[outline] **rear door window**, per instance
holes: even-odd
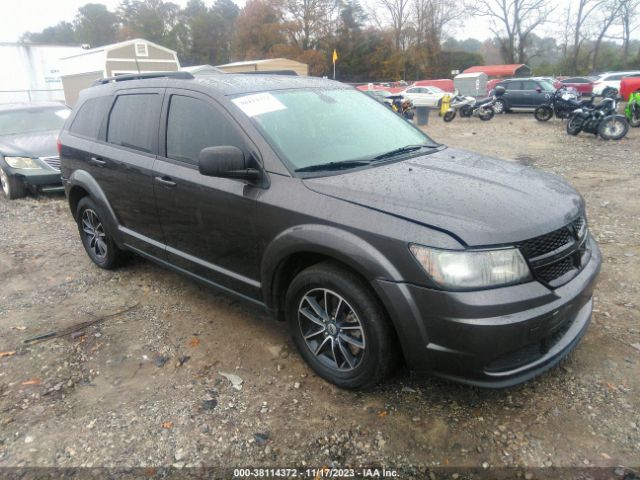
[[[516,82],[508,82],[504,84],[506,90],[521,90],[522,88],[522,82],[518,81],[514,81]]]
[[[138,94],[122,94],[118,96],[110,113],[107,134],[107,142],[148,153],[155,151],[154,145],[159,123],[159,117],[161,102],[160,95],[153,93],[142,93]]]
[[[192,97],[181,95],[172,95],[170,101],[167,122],[166,145],[167,158],[191,164],[197,165],[200,151],[206,147],[221,146],[234,146],[243,149],[243,142],[239,133],[229,120],[211,105],[201,100]]]
[[[82,104],[78,112],[73,120],[69,130],[73,134],[93,139],[97,138],[104,119],[108,110],[112,97],[108,96],[104,96],[89,99]]]

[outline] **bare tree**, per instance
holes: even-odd
[[[622,26],[623,56],[623,63],[626,67],[628,64],[630,42],[630,38],[633,32],[640,26],[640,22],[636,22],[640,13],[640,0],[620,0],[621,5],[620,12],[620,18]]]
[[[570,52],[570,60],[568,63],[573,74],[577,74],[579,69],[579,56],[584,42],[588,34],[585,32],[585,28],[588,24],[588,20],[593,16],[593,14],[605,4],[607,0],[577,0],[575,18],[572,25],[572,46]],[[571,12],[569,9],[567,21],[570,21],[571,16]]]
[[[290,17],[289,25],[293,42],[303,50],[307,50],[316,46],[318,39],[326,35],[330,30],[332,16],[336,8],[336,2],[333,0],[286,0],[285,7]]]
[[[473,14],[490,18],[491,22],[491,31],[501,43],[503,60],[508,63],[526,63],[526,49],[531,33],[538,27],[546,22],[553,8],[547,0],[477,0],[468,3],[467,7]]]
[[[410,0],[378,0],[378,6],[384,13],[389,15],[382,18],[377,10],[372,12],[374,20],[378,23],[379,27],[383,28],[387,24],[390,18],[392,27],[395,49],[398,51],[404,51],[406,47],[406,31],[408,27],[410,14]]]
[[[597,13],[599,14],[596,20],[596,30],[597,34],[592,51],[590,53],[591,59],[590,66],[591,70],[596,71],[598,64],[598,57],[600,48],[603,40],[611,27],[619,16],[622,8],[623,0],[604,0],[599,6]]]
[[[416,42],[418,47],[426,50],[428,59],[432,62],[440,55],[443,32],[445,27],[463,16],[465,10],[454,0],[413,0],[412,11],[413,21],[416,34]]]

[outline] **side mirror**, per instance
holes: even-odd
[[[542,88],[540,87],[536,87],[535,91],[538,93],[541,93],[542,92]]]
[[[259,179],[261,175],[260,170],[253,168],[248,168],[244,153],[239,148],[232,146],[205,147],[199,154],[199,171],[202,175],[214,177],[243,179],[254,181]]]

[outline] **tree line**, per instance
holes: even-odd
[[[353,82],[406,80],[451,77],[451,70],[463,70],[469,66],[496,63],[526,63],[533,67],[536,74],[587,74],[607,70],[640,67],[640,41],[634,38],[640,26],[640,0],[573,0],[563,6],[551,0],[469,0],[467,4],[454,0],[375,0],[374,4],[366,6],[358,0],[248,0],[242,10],[231,0],[216,0],[208,5],[202,0],[190,0],[184,8],[166,0],[122,0],[114,12],[99,3],[89,3],[79,8],[74,20],[61,22],[40,32],[26,32],[23,41],[65,44],[87,44],[94,47],[140,37],[176,50],[182,65],[212,64],[216,65],[238,60],[284,57],[308,63],[311,75],[330,75],[334,48],[338,53],[338,79]],[[473,22],[476,17],[487,18],[486,40],[456,38],[450,33],[465,22]],[[540,36],[541,31],[555,33]]]

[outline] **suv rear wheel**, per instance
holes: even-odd
[[[367,388],[379,382],[390,373],[396,363],[397,351],[395,343],[395,334],[379,302],[364,282],[352,272],[331,262],[324,262],[305,269],[294,278],[286,294],[286,315],[292,337],[298,349],[305,360],[318,375],[342,388],[355,389]]]
[[[105,217],[102,215],[101,210],[91,198],[87,196],[82,198],[78,204],[76,215],[76,219],[81,239],[86,252],[94,263],[101,268],[108,269],[116,268],[124,253],[117,246],[108,233],[103,220]]]

